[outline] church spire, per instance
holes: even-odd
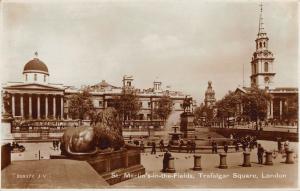
[[[263,24],[264,26],[263,19],[263,6],[262,1],[259,6],[260,6],[260,11],[259,22],[259,26],[258,35],[266,33],[264,32],[264,28]]]

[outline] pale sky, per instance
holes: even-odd
[[[166,0],[151,0],[75,1],[54,2],[42,0],[42,3],[23,1],[5,1],[1,3],[2,7],[1,14],[2,18],[1,75],[2,82],[13,81],[22,81],[22,73],[24,65],[34,57],[34,52],[38,51],[40,59],[48,66],[51,82],[74,86],[89,85],[105,80],[113,85],[121,86],[122,75],[134,75],[134,86],[141,89],[152,87],[152,82],[157,78],[163,83],[163,87],[171,85],[172,89],[179,90],[194,97],[198,104],[203,101],[205,91],[207,87],[207,81],[211,80],[218,99],[225,95],[228,90],[233,90],[243,83],[243,64],[245,68],[245,85],[249,87],[250,65],[251,58],[255,48],[255,39],[258,31],[259,7],[260,1],[210,1],[190,0],[186,1]],[[265,30],[269,38],[269,49],[275,56],[275,87],[297,87],[298,39],[298,6],[297,1],[265,1],[263,14],[265,25]]]

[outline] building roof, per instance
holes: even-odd
[[[36,72],[43,73],[49,75],[47,66],[46,65],[46,64],[37,58],[35,58],[29,61],[29,62],[25,64],[24,68],[23,73],[29,73]]]

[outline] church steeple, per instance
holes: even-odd
[[[269,39],[266,32],[265,31],[263,19],[263,5],[261,2],[260,7],[259,25],[257,37],[255,41],[256,43],[256,50],[253,54],[252,60],[251,63],[252,72],[250,77],[251,79],[251,86],[253,87],[257,87],[261,89],[267,89],[271,87],[273,83],[273,79],[275,75],[273,71],[273,63],[274,59],[273,54],[270,50],[269,52],[268,45]]]

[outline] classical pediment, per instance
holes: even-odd
[[[19,84],[10,85],[3,87],[3,89],[8,90],[29,90],[38,91],[36,90],[41,91],[64,91],[64,90],[63,86],[62,88],[49,85],[43,84],[33,84],[35,83],[30,84],[26,83],[22,84],[21,83]]]

